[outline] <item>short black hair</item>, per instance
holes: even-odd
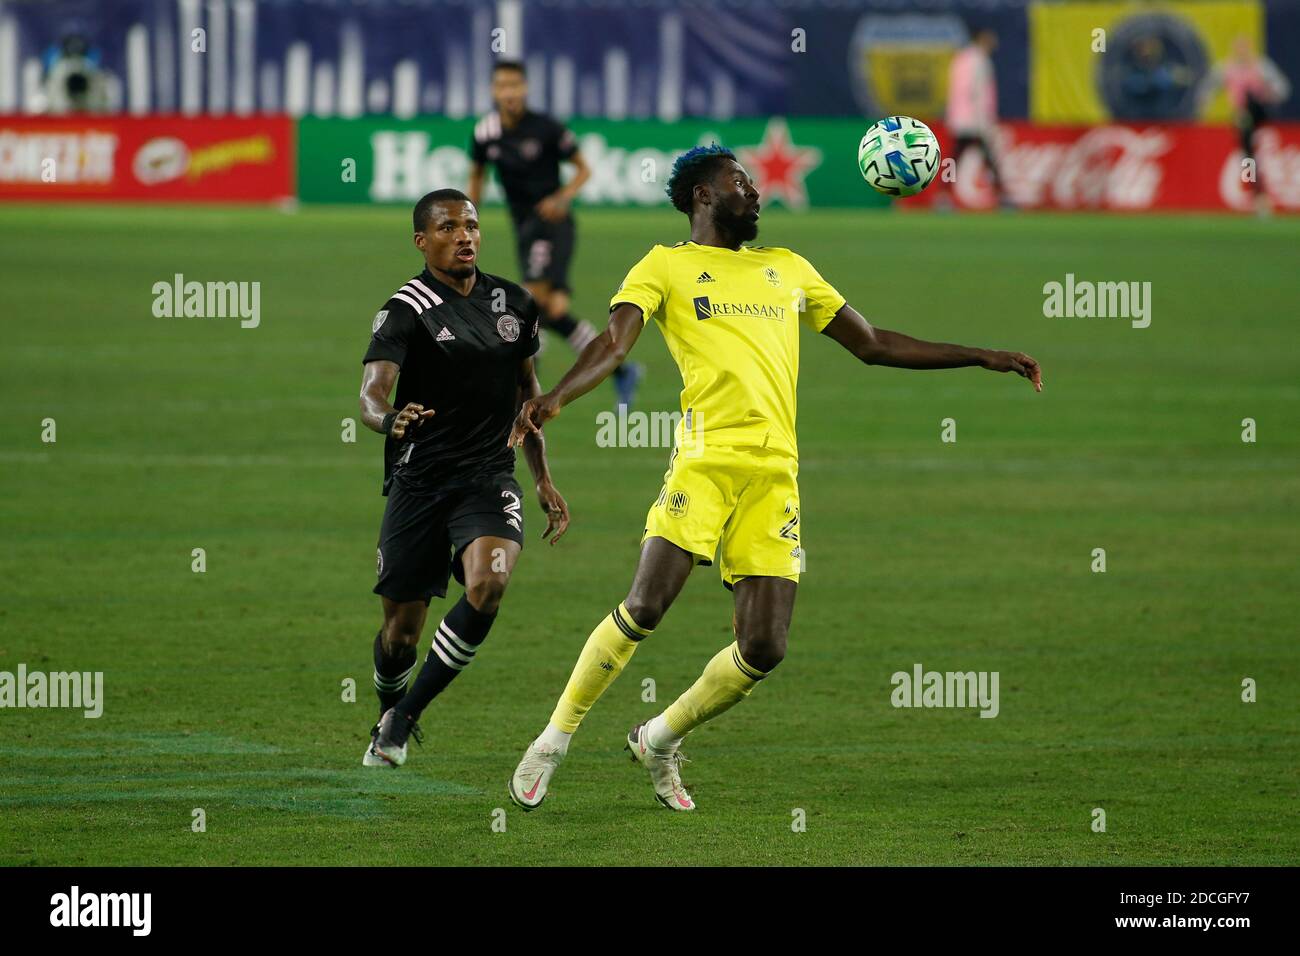
[[[416,204],[413,211],[413,223],[415,232],[424,232],[431,216],[431,208],[436,202],[449,201],[471,202],[468,196],[459,190],[452,188],[443,188],[425,194]]]
[[[492,70],[493,74],[503,70],[512,70],[517,72],[526,78],[526,70],[524,65],[521,61],[513,60],[497,60],[494,64]]]
[[[735,159],[734,152],[716,143],[706,146],[697,146],[678,157],[674,164],[667,183],[666,191],[674,208],[688,216],[692,214],[693,194],[695,186],[703,183],[713,176],[722,162]]]

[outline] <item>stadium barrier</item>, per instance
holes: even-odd
[[[59,118],[22,116],[0,117],[0,199],[209,202],[278,202],[296,196],[295,122],[287,116],[224,117],[102,116],[79,115]]]
[[[665,184],[675,158],[693,146],[718,141],[733,149],[764,187],[766,198],[789,207],[884,207],[888,200],[864,187],[855,165],[857,146],[866,126],[857,120],[770,117],[723,122],[694,119],[667,124],[656,121],[573,120],[569,125],[593,174],[580,195],[585,205],[641,206],[666,205]],[[412,120],[373,118],[351,120],[306,117],[299,122],[299,194],[304,201],[349,203],[412,202],[433,188],[466,185],[470,162],[469,151],[474,121],[430,117]],[[343,176],[350,160],[355,163],[355,178]],[[495,201],[500,195],[493,189],[485,197]]]
[[[1253,210],[1253,178],[1258,180],[1278,211],[1300,211],[1300,123],[1266,125],[1256,133],[1256,166],[1245,165],[1237,131],[1233,127],[1181,124],[1116,124],[1060,127],[1014,122],[1000,124],[994,151],[1009,197],[1020,208],[1135,212],[1148,210],[1245,211]],[[997,205],[991,182],[977,149],[968,150],[939,182],[918,196],[900,204],[901,208],[923,208],[946,201],[960,208],[990,208]],[[933,124],[945,151],[952,141],[940,124]]]
[[[0,199],[46,199],[273,203],[296,197],[308,202],[409,204],[430,189],[467,184],[473,121],[431,117],[410,120],[255,117],[116,117],[0,117]],[[1013,122],[1000,125],[995,150],[1010,196],[1017,206],[1030,209],[1247,211],[1252,208],[1252,175],[1259,179],[1279,211],[1300,211],[1300,123],[1267,125],[1257,134],[1258,168],[1246,170],[1236,132],[1231,127],[1182,124],[1117,124],[1059,127]],[[759,182],[766,203],[791,208],[883,208],[890,202],[864,185],[853,164],[864,121],[775,117],[731,122],[576,121],[571,124],[593,173],[580,198],[585,206],[666,206],[664,185],[675,156],[696,144],[720,141],[732,148]],[[899,206],[914,210],[945,202],[969,210],[997,205],[979,153],[972,150],[944,170],[935,185]],[[952,139],[938,123],[933,125],[946,154]],[[501,200],[494,183],[485,195],[489,204]]]

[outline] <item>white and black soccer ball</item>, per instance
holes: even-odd
[[[928,126],[916,119],[904,116],[892,116],[881,119],[870,128],[861,140],[858,152],[859,170],[869,185],[878,192],[891,197],[905,197],[917,194],[933,181],[939,169],[941,156],[938,140]]]

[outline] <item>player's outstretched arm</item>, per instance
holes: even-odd
[[[563,407],[600,385],[623,362],[638,338],[644,324],[641,308],[628,303],[620,303],[614,308],[606,329],[592,340],[580,354],[572,367],[550,391],[525,401],[522,405],[509,439],[510,446],[517,447],[522,444],[526,435],[538,432],[545,422],[557,416]]]
[[[944,369],[976,366],[997,372],[1015,372],[1030,381],[1037,391],[1042,391],[1041,369],[1036,361],[1025,353],[984,349],[920,340],[898,332],[873,327],[847,303],[821,331],[866,364],[912,369]]]
[[[570,517],[567,504],[553,484],[549,470],[543,434],[540,430],[526,434],[523,443],[524,457],[534,478],[539,503],[547,517],[547,526],[542,536],[544,540],[549,537],[552,545],[559,541],[569,527]],[[529,357],[520,364],[517,388],[517,408],[541,394],[540,385],[536,377],[533,358]]]
[[[420,427],[424,422],[434,416],[434,410],[427,410],[417,403],[409,403],[399,411],[390,404],[389,399],[400,368],[395,362],[384,360],[368,362],[364,367],[363,378],[359,401],[362,421],[369,429],[400,439],[404,437],[407,430]]]

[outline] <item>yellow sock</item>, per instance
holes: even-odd
[[[747,696],[766,674],[747,664],[740,655],[738,644],[734,643],[722,650],[712,658],[697,681],[663,712],[663,720],[675,738],[683,737],[696,727],[724,712]],[[652,740],[651,745],[659,746]]]
[[[551,724],[568,734],[575,732],[589,709],[620,673],[634,652],[640,640],[653,632],[636,625],[624,604],[620,604],[614,611],[599,623],[588,638],[551,718]]]

